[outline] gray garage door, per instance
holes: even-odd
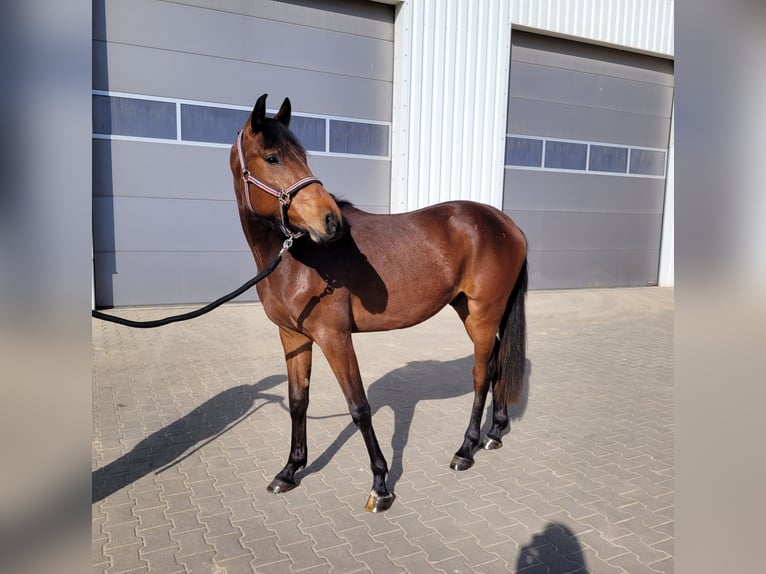
[[[97,306],[207,302],[242,283],[256,272],[241,231],[228,164],[229,147],[259,95],[269,93],[268,107],[274,112],[285,96],[292,98],[293,128],[308,150],[310,167],[332,192],[370,211],[388,212],[390,203],[390,138],[393,65],[393,7],[379,3],[353,1],[188,0],[182,3],[151,0],[96,0],[93,17],[93,193],[95,294]],[[254,290],[241,298],[255,298]]]
[[[513,30],[503,209],[525,230],[529,241],[530,286],[534,288],[555,288],[648,285],[657,282],[667,154],[673,93],[673,63],[667,60]]]

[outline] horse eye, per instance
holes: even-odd
[[[279,157],[276,155],[270,155],[265,158],[266,162],[273,165],[279,163]]]

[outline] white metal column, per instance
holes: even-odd
[[[665,197],[663,215],[662,236],[660,250],[660,260],[658,278],[658,285],[663,286],[674,286],[674,280],[674,118],[674,104],[671,113],[671,123],[666,174]]]
[[[502,203],[511,33],[510,3],[505,0],[406,0],[398,5],[395,24],[391,213],[402,212],[453,199],[470,199],[501,207]]]

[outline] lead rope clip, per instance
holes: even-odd
[[[283,243],[282,247],[278,255],[280,257],[284,255],[291,247],[293,243],[293,238],[292,236],[288,236]]]

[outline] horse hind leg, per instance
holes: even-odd
[[[494,370],[494,362],[496,342],[497,321],[492,318],[493,313],[484,313],[479,304],[468,300],[463,296],[453,301],[452,305],[456,310],[461,318],[468,334],[474,344],[474,365],[473,369],[474,399],[471,411],[469,423],[461,446],[456,452],[450,464],[450,468],[459,471],[466,470],[472,467],[474,463],[474,453],[478,450],[481,436],[481,421],[491,380],[490,370]]]
[[[488,375],[493,389],[492,412],[492,426],[483,439],[481,445],[484,450],[495,450],[501,448],[503,445],[501,438],[504,431],[508,426],[509,419],[506,405],[502,404],[498,397],[497,389],[495,387],[499,375],[498,366],[498,358],[501,341],[499,337],[496,338],[491,358],[488,367]]]
[[[523,389],[526,361],[526,330],[525,301],[528,279],[526,259],[522,265],[513,290],[506,304],[505,311],[500,322],[499,335],[495,342],[490,369],[493,391],[493,423],[483,442],[483,449],[496,449],[502,446],[501,436],[508,429],[509,423],[508,407],[520,401]]]

